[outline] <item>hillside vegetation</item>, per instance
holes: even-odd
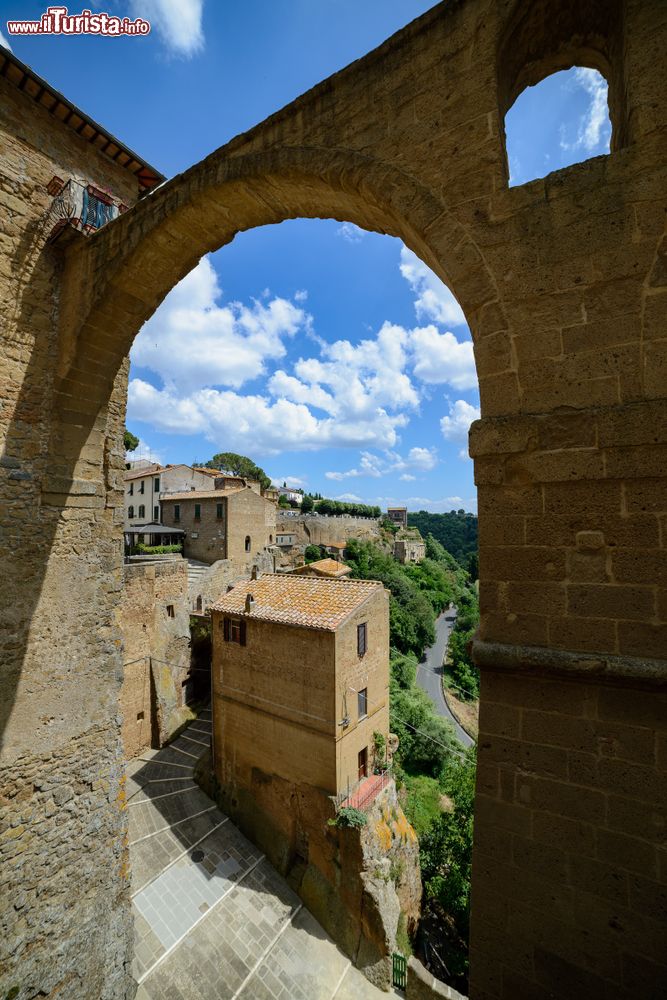
[[[418,528],[423,537],[431,535],[468,570],[471,557],[476,561],[478,546],[478,520],[476,515],[461,510],[444,513],[432,513],[423,511],[407,513],[409,526]],[[476,571],[471,574],[474,580],[477,575]]]
[[[345,556],[356,578],[381,580],[390,592],[390,730],[399,737],[399,746],[394,758],[394,772],[404,809],[419,837],[424,891],[424,928],[429,928],[438,937],[438,948],[450,974],[446,978],[459,989],[467,990],[467,950],[476,748],[464,752],[451,725],[436,714],[433,702],[416,682],[418,664],[426,648],[434,642],[436,617],[452,602],[460,609],[460,628],[456,628],[452,638],[456,657],[456,684],[474,690],[478,674],[467,657],[466,639],[478,618],[477,592],[467,573],[432,535],[426,537],[427,558],[417,565],[400,565],[376,543],[349,540]]]

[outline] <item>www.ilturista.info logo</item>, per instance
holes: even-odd
[[[120,17],[103,12],[93,13],[88,9],[83,9],[80,14],[70,14],[66,6],[50,6],[41,16],[40,20],[7,21],[7,31],[9,35],[23,35],[88,34],[112,37],[135,36],[144,36],[150,33],[150,22],[142,18],[131,19],[127,17]]]

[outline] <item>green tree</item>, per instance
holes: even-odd
[[[253,462],[250,458],[232,452],[216,453],[206,464],[206,467],[216,469],[249,479],[259,480],[262,490],[271,487],[271,480],[264,470]]]
[[[314,507],[314,501],[310,494],[305,494],[302,499],[301,508],[302,513],[309,513],[313,511]]]
[[[320,560],[322,558],[322,554],[320,549],[317,545],[309,544],[305,550],[304,556],[306,564]]]
[[[290,503],[286,496],[281,494],[278,499],[278,507],[282,509],[291,509]]]
[[[131,432],[125,427],[124,434],[124,446],[126,452],[131,452],[135,451],[139,444],[139,438]]]

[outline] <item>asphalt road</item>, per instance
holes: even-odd
[[[417,671],[417,683],[433,699],[438,714],[453,724],[457,737],[464,747],[470,747],[474,741],[459,724],[449,709],[442,692],[443,660],[450,632],[455,622],[455,611],[445,611],[436,621],[436,642],[425,651],[425,660],[419,664]]]

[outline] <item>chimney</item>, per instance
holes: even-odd
[[[252,567],[251,575],[251,579],[253,580],[257,580],[258,576],[258,568],[256,564]]]
[[[245,604],[245,613],[248,614],[251,612],[254,605],[254,599],[252,593],[247,593]]]

